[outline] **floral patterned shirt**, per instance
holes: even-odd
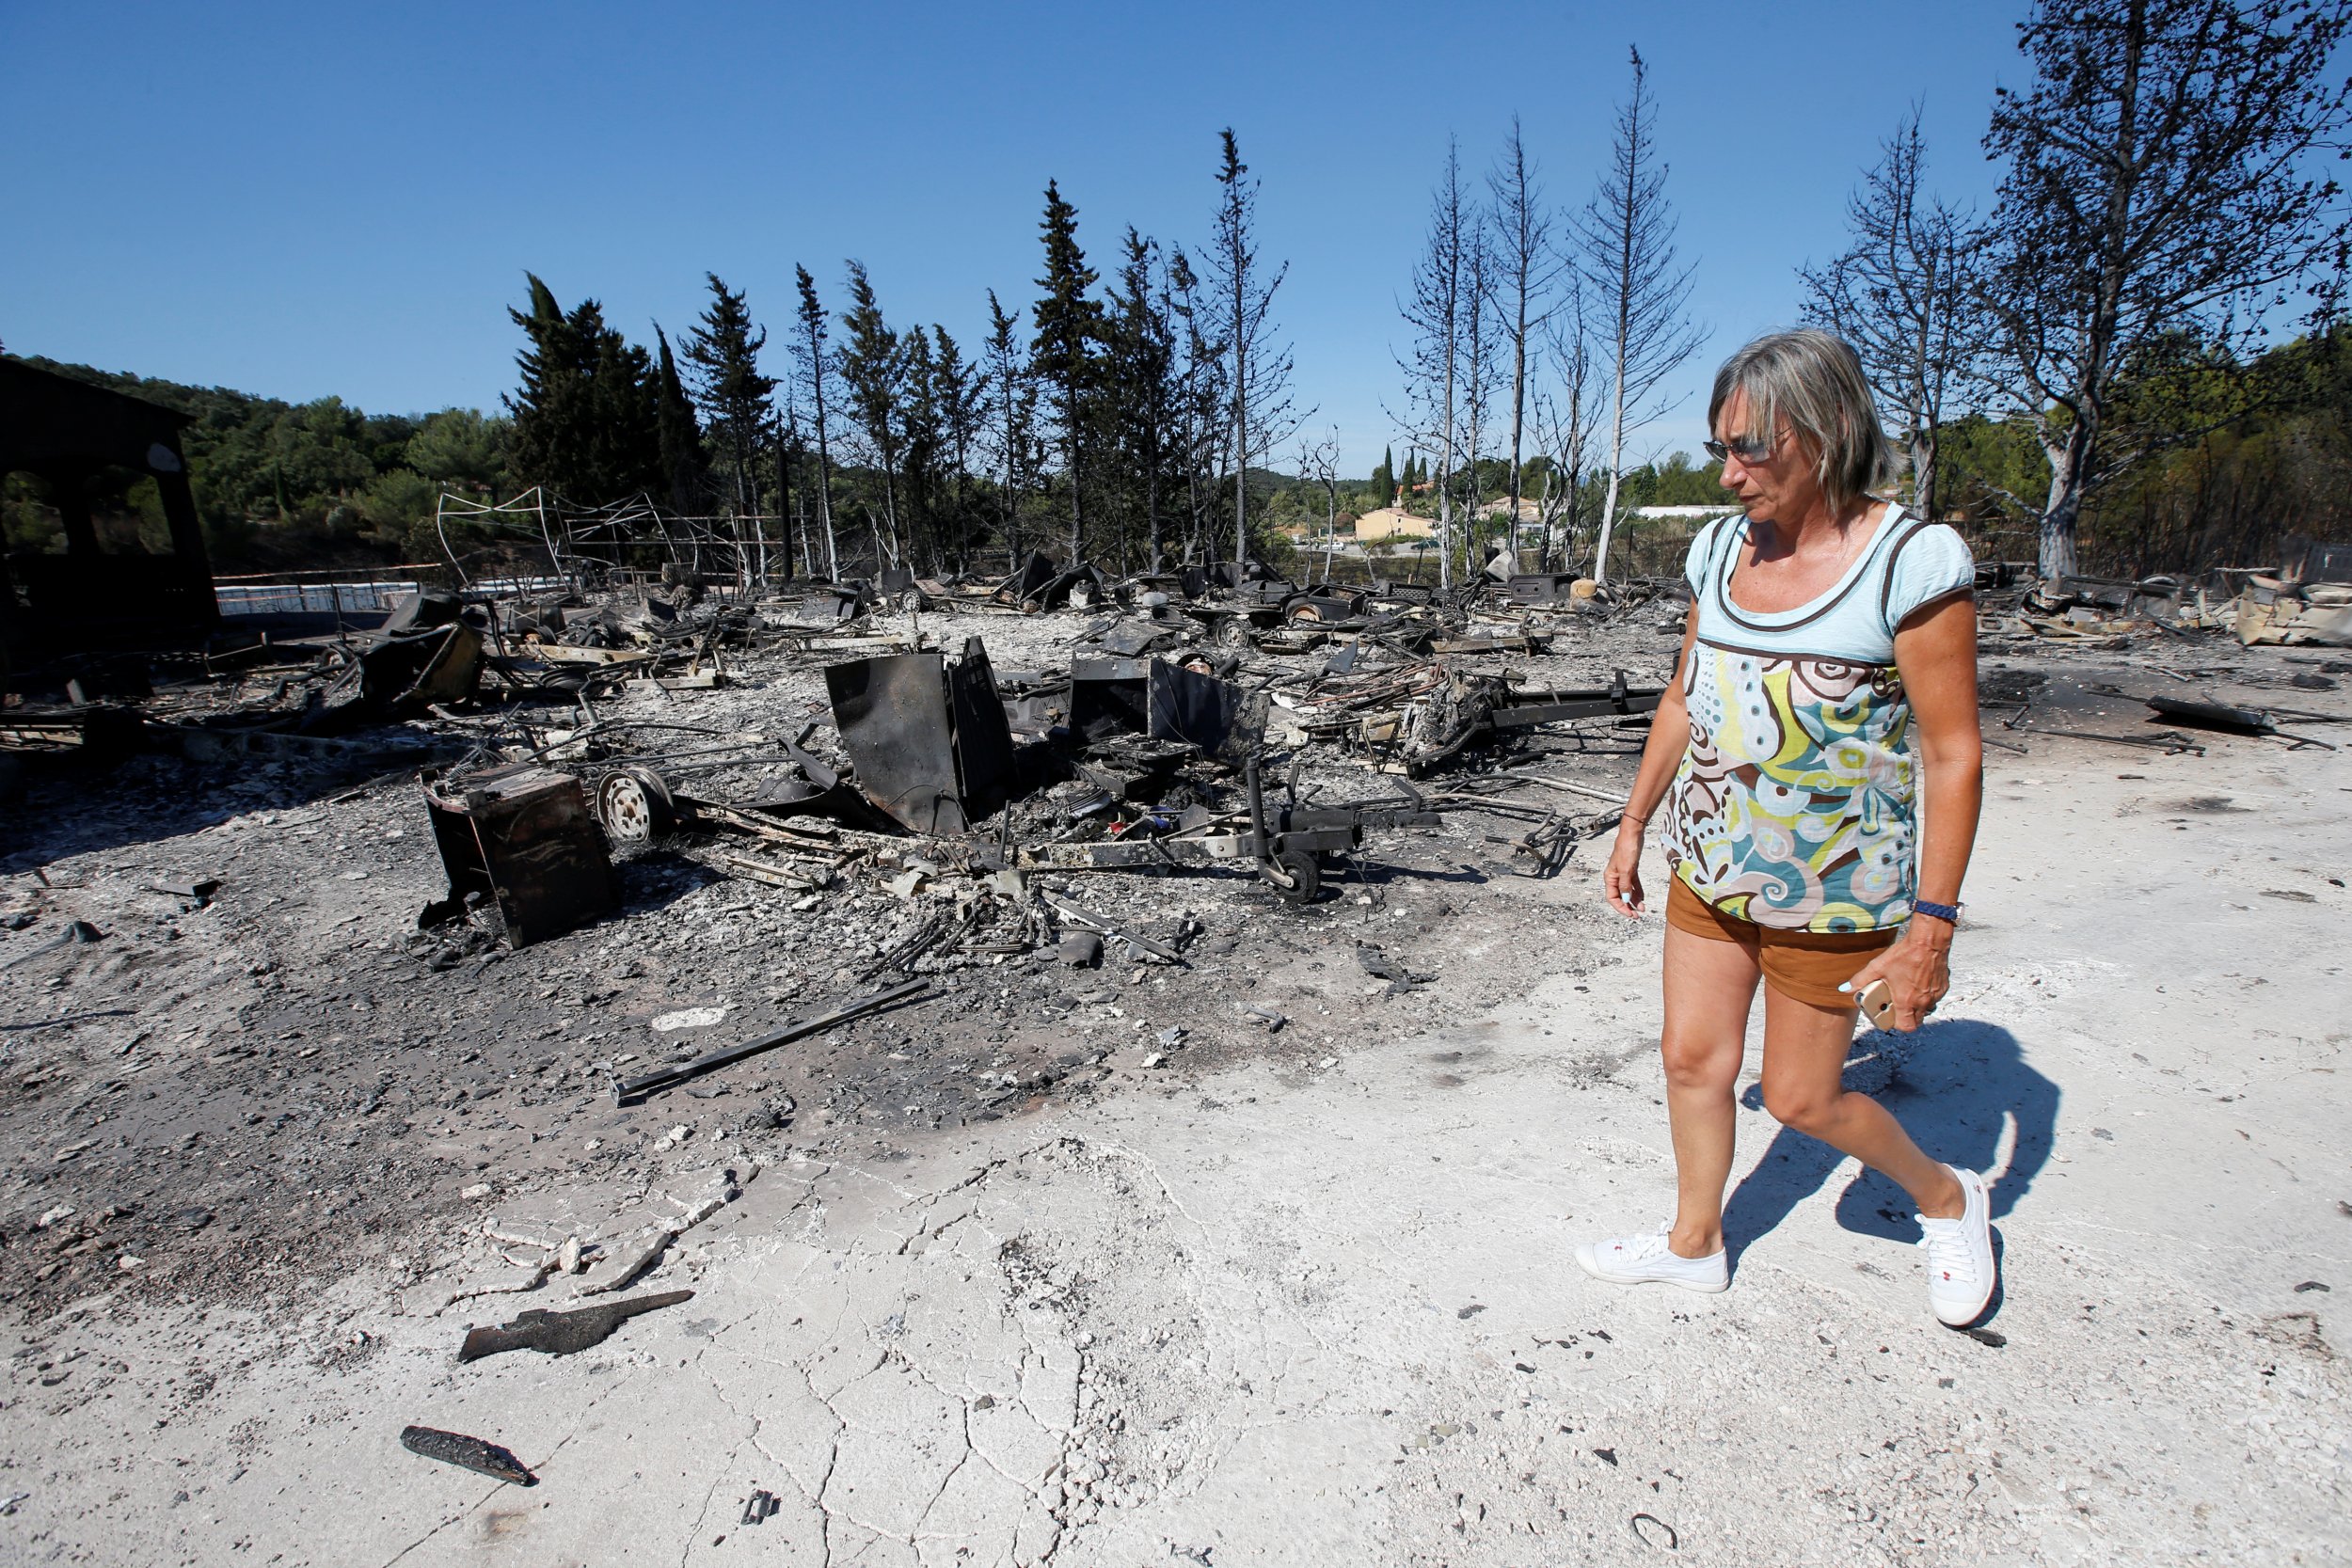
[[[1744,610],[1731,601],[1729,583],[1748,536],[1749,520],[1739,515],[1711,524],[1693,540],[1686,565],[1697,619],[1696,641],[1681,675],[1691,736],[1673,785],[1661,838],[1670,863],[1691,889],[1727,916],[1778,928],[1820,933],[1871,931],[1906,923],[1915,889],[1915,778],[1909,736],[1911,711],[1894,658],[1894,630],[1918,608],[1973,587],[1974,562],[1957,531],[1890,507],[1870,542],[1836,585],[1807,605],[1772,614]]]

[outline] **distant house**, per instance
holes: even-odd
[[[1629,509],[1626,515],[1638,519],[1652,520],[1685,519],[1696,521],[1708,520],[1739,513],[1742,510],[1738,504],[1713,504],[1709,505],[1678,505],[1636,507]]]
[[[1391,506],[1375,509],[1359,515],[1355,522],[1355,537],[1359,545],[1370,546],[1395,540],[1417,540],[1429,538],[1434,531],[1431,519],[1415,515],[1400,508]]]
[[[1524,525],[1541,522],[1541,503],[1536,498],[1522,496],[1518,505],[1518,521]],[[1484,503],[1479,509],[1479,517],[1489,520],[1503,516],[1510,509],[1508,497]]]

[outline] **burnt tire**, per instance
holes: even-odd
[[[1309,850],[1287,847],[1275,857],[1274,867],[1277,875],[1267,878],[1278,895],[1286,903],[1304,905],[1315,901],[1322,892],[1322,872],[1318,858]]]

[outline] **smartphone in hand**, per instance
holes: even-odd
[[[1873,1028],[1883,1030],[1888,1028],[1895,1010],[1891,988],[1883,977],[1872,981],[1859,993],[1858,1000],[1862,1013]]]

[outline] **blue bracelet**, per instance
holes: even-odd
[[[1911,909],[1915,914],[1923,914],[1945,921],[1956,927],[1960,919],[1963,905],[1947,905],[1914,898]]]

